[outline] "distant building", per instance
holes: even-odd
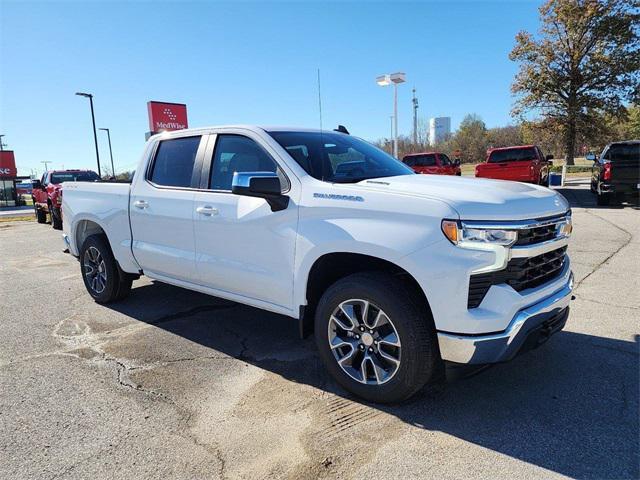
[[[432,146],[438,143],[445,141],[449,136],[451,132],[451,117],[436,117],[429,120],[429,142]]]

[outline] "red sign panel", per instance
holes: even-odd
[[[187,115],[187,109],[185,104],[168,103],[162,102],[149,101],[147,104],[148,108],[149,124],[150,131],[155,133],[163,131],[168,131],[179,130],[188,128]]]
[[[17,177],[17,171],[15,163],[14,151],[0,151],[0,177]]]

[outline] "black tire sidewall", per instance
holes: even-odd
[[[436,362],[439,356],[433,323],[430,317],[425,318],[424,309],[420,309],[408,295],[386,274],[355,274],[338,281],[325,292],[317,307],[315,322],[315,337],[320,356],[333,378],[345,389],[367,400],[383,403],[393,403],[405,400],[416,392],[436,374]],[[391,380],[381,385],[368,385],[360,383],[348,376],[337,363],[329,346],[328,337],[328,324],[331,313],[341,302],[355,298],[368,300],[383,310],[391,319],[399,336],[402,346],[400,367]]]
[[[103,235],[92,235],[85,240],[80,251],[80,265],[83,281],[88,292],[94,299],[97,303],[107,303],[117,299],[120,281],[118,268],[117,264],[107,240]],[[95,247],[100,253],[104,261],[107,275],[107,280],[105,289],[100,293],[94,292],[90,286],[84,273],[84,258],[85,252],[91,247]]]

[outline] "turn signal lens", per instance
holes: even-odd
[[[456,221],[447,220],[443,220],[441,226],[442,230],[444,234],[453,244],[457,244],[459,240],[458,231],[459,233],[458,225]]]

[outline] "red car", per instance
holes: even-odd
[[[69,181],[95,181],[99,180],[98,174],[90,170],[55,170],[45,172],[41,179],[32,181],[32,196],[36,217],[38,223],[46,223],[48,213],[51,217],[51,223],[54,229],[62,230],[62,216],[61,212],[62,194],[62,183]]]
[[[438,152],[425,152],[423,153],[415,153],[404,156],[402,160],[405,164],[413,169],[416,173],[427,174],[452,175],[461,176],[461,171],[459,161],[451,161],[446,154]]]
[[[538,184],[548,186],[550,161],[554,157],[551,155],[544,156],[540,148],[534,145],[526,145],[522,146],[518,146],[488,149],[485,163],[478,164],[475,169],[475,177],[510,180]]]

